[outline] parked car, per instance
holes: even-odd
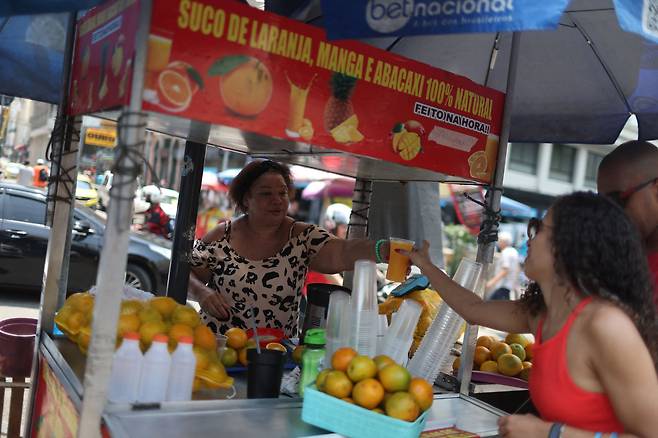
[[[98,183],[95,188],[96,188],[98,195],[98,209],[105,211],[110,203],[110,192],[112,185],[113,175],[110,171],[106,171],[103,175],[99,175],[98,179]],[[149,205],[139,194],[139,189],[135,192],[134,205],[134,212],[138,214],[145,212],[148,209]],[[138,177],[138,188],[141,184]]]
[[[87,176],[82,174],[78,174],[77,179],[75,195],[76,200],[77,200],[85,206],[88,207],[93,208],[97,206],[99,198],[98,193],[92,184],[92,180]]]
[[[23,289],[40,291],[42,282],[42,276],[50,232],[50,228],[44,225],[46,210],[46,197],[43,191],[14,184],[2,182],[0,186],[0,289]],[[68,287],[68,292],[88,290],[95,283],[100,254],[104,239],[105,221],[92,210],[77,203],[73,211],[74,221],[72,233]],[[125,282],[136,288],[153,292],[160,295],[165,293],[171,254],[171,243],[165,239],[150,234],[131,232],[130,236]]]

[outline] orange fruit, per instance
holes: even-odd
[[[503,342],[496,342],[493,346],[491,350],[491,353],[493,360],[497,360],[501,355],[506,354],[510,354],[513,352],[512,351],[508,344],[507,344]]]
[[[320,372],[316,378],[315,385],[316,383],[316,388],[320,391],[324,392],[325,390],[325,383],[327,375],[333,370],[327,369],[325,369]]]
[[[333,355],[331,361],[332,369],[340,371],[347,371],[348,366],[351,360],[359,354],[353,349],[349,347],[342,347],[337,350]]]
[[[193,347],[193,352],[196,358],[196,372],[204,370],[209,366],[210,362],[209,358],[206,351],[197,347]]]
[[[522,364],[523,365],[523,369],[533,368],[532,367],[532,363],[527,361],[523,361]]]
[[[150,346],[153,339],[155,335],[160,334],[166,334],[167,330],[166,325],[161,321],[148,321],[141,324],[139,331],[140,339],[140,343],[143,348],[143,350],[147,350]]]
[[[352,393],[352,398],[356,404],[367,409],[375,409],[383,400],[385,391],[380,382],[373,378],[367,378],[360,381],[354,386]]]
[[[380,414],[385,414],[384,410],[378,407],[373,409],[372,410],[372,411]]]
[[[223,351],[221,359],[222,364],[226,367],[231,367],[235,365],[237,363],[238,359],[238,354],[236,350],[232,348],[228,347]]]
[[[526,381],[528,381],[530,375],[532,371],[532,364],[529,362],[523,362],[523,368],[517,377],[518,377]],[[527,367],[526,364],[530,364]]]
[[[378,374],[378,377],[384,388],[388,392],[406,391],[408,389],[411,378],[410,373],[403,367],[397,364],[385,366]]]
[[[452,367],[453,371],[457,371],[459,368],[461,364],[461,359],[460,357],[456,357],[453,362]]]
[[[388,416],[406,421],[412,422],[415,421],[420,414],[420,408],[417,404],[414,399],[409,393],[401,391],[395,393],[389,397],[385,404],[385,411]]]
[[[125,333],[130,332],[138,332],[141,322],[139,318],[136,314],[120,314],[117,326],[117,336],[123,337]]]
[[[179,305],[173,298],[164,296],[160,296],[152,298],[149,302],[150,307],[156,309],[162,316],[162,317],[167,319],[171,317],[171,315],[175,309]]]
[[[429,409],[433,402],[433,390],[432,386],[425,380],[421,378],[412,378],[408,390],[409,394],[411,395],[422,411]]]
[[[530,342],[529,341],[527,337],[522,334],[515,334],[511,333],[506,336],[505,341],[506,343],[510,345],[515,343],[520,345],[525,348]]]
[[[353,399],[350,397],[345,397],[340,400],[342,400],[346,402],[351,404],[355,404]]]
[[[171,318],[172,323],[179,323],[187,325],[194,328],[201,324],[201,320],[199,315],[196,310],[190,307],[183,305],[178,305],[172,313]]]
[[[169,345],[173,347],[177,346],[178,342],[180,338],[185,336],[190,337],[194,337],[194,330],[188,326],[183,324],[173,324],[168,332],[169,338]]]
[[[377,369],[380,370],[386,366],[389,365],[397,363],[394,360],[388,356],[384,355],[378,355],[373,358],[373,360],[377,366]]]
[[[247,347],[246,347],[241,349],[238,352],[238,360],[240,364],[246,367],[248,365],[247,354],[247,350],[251,348]]]
[[[348,377],[355,383],[359,382],[365,379],[372,378],[377,375],[378,369],[374,361],[370,357],[360,355],[352,359],[348,365],[347,372]]]
[[[351,381],[343,371],[334,370],[329,372],[326,377],[324,383],[325,392],[330,395],[342,399],[350,396],[353,388],[353,385]]]
[[[491,359],[491,353],[489,349],[483,346],[477,346],[474,353],[474,363],[479,366],[480,365],[486,361]]]
[[[217,349],[217,347],[215,335],[212,331],[208,326],[202,324],[198,326],[194,329],[194,344],[204,349],[213,351]]]
[[[191,102],[192,94],[192,87],[189,78],[184,74],[177,70],[171,69],[165,69],[158,75],[158,96],[162,104],[169,106],[172,111],[181,111],[187,108]]]
[[[137,300],[125,300],[121,302],[121,308],[120,313],[121,315],[130,314],[138,314],[143,307],[142,301]]]
[[[476,346],[482,346],[490,350],[492,349],[493,345],[497,342],[496,339],[491,336],[488,336],[484,335],[477,338]]]
[[[257,115],[263,111],[269,103],[272,96],[273,88],[273,81],[270,73],[266,65],[258,59],[249,56],[245,61],[220,77],[220,91],[222,99],[227,108],[233,112],[241,116],[252,117]]]
[[[292,359],[294,363],[299,364],[301,363],[303,351],[304,351],[304,347],[303,345],[299,345],[297,346],[296,346],[292,353]]]
[[[515,376],[520,373],[523,369],[523,365],[521,360],[513,354],[504,354],[499,357],[497,361],[498,365],[498,369],[501,374],[508,376]]]
[[[267,344],[265,348],[269,350],[275,350],[287,353],[287,350],[285,346],[277,342],[271,342]]]
[[[480,365],[480,371],[486,372],[497,373],[498,373],[498,365],[497,361],[489,360]]]
[[[227,340],[226,345],[231,348],[239,350],[246,346],[248,340],[247,335],[245,331],[239,328],[234,327],[226,331],[225,335],[227,336]]]
[[[510,344],[510,349],[512,350],[512,354],[513,354],[521,359],[521,361],[525,360],[526,356],[525,350],[523,346],[519,344],[515,343],[511,343],[513,344]]]
[[[533,349],[535,344],[531,342],[532,343],[529,343],[525,346],[526,360],[530,360],[529,361],[533,359]]]

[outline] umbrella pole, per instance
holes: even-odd
[[[192,122],[186,143],[184,157],[184,164],[182,172],[179,193],[190,194],[179,198],[177,210],[167,288],[167,295],[181,304],[185,304],[187,299],[190,269],[189,260],[195,237],[195,231],[206,150],[206,145],[210,131],[210,125],[204,123]]]
[[[475,292],[482,297],[484,293],[484,285],[494,254],[497,239],[498,223],[506,158],[508,149],[508,143],[511,126],[511,120],[513,96],[516,79],[520,39],[522,35],[518,32],[513,32],[512,37],[511,51],[509,63],[503,119],[493,184],[489,188],[486,198],[486,206],[485,215],[478,239],[478,250],[476,260],[484,265],[483,274],[479,285]],[[467,325],[464,335],[461,364],[459,370],[458,379],[460,383],[460,394],[469,395],[474,353],[478,332],[478,325]]]
[[[84,391],[77,437],[82,438],[96,438],[101,436],[101,417],[107,401],[107,393],[116,339],[117,322],[120,309],[129,242],[130,226],[133,213],[133,201],[142,160],[141,153],[146,137],[146,114],[141,112],[148,34],[152,8],[152,1],[145,0],[140,3],[140,16],[137,34],[134,73],[130,96],[130,103],[128,107],[124,107],[118,122],[118,144],[115,151],[115,158],[113,183],[110,193],[111,201],[108,207],[108,214],[103,246],[98,267],[96,296],[93,312],[92,334],[87,357],[84,379]]]

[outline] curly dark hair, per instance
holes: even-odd
[[[551,208],[553,220],[551,240],[556,273],[567,282],[582,296],[595,296],[619,307],[632,319],[654,359],[654,363],[658,363],[658,325],[654,300],[654,287],[645,253],[637,230],[620,207],[607,197],[590,192],[577,192],[558,198]],[[545,304],[539,284],[532,282],[521,298],[521,302],[533,316],[545,311]]]
[[[229,190],[229,196],[234,203],[238,211],[246,212],[246,207],[244,204],[244,200],[251,187],[258,178],[267,172],[274,172],[280,174],[283,178],[290,193],[294,192],[294,187],[290,168],[284,164],[269,160],[255,160],[245,166],[232,181]]]

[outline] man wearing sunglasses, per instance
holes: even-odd
[[[646,250],[650,268],[653,274],[656,288],[656,301],[658,306],[658,147],[646,141],[630,141],[620,145],[609,154],[604,157],[599,166],[597,181],[598,192],[607,195],[622,207],[639,231]]]

